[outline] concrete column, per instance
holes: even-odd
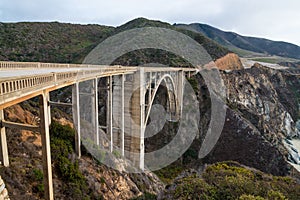
[[[73,85],[72,86],[72,102],[73,100],[72,106],[73,116],[73,120],[75,124],[76,131],[75,138],[75,149],[76,153],[79,158],[81,157],[81,134],[80,117],[80,107],[79,96],[80,98],[79,89],[79,84],[78,82]]]
[[[178,72],[177,94],[177,112],[179,115],[180,118],[182,114],[183,95],[184,93],[184,87],[185,75],[183,71],[182,70]]]
[[[49,121],[48,116],[49,118],[48,99],[49,93],[44,93],[42,96],[41,94],[39,98],[40,116],[40,128],[42,144],[42,154],[43,168],[45,195],[45,199],[50,200],[54,200],[53,193],[52,170],[51,161],[50,141],[49,128]]]
[[[1,145],[0,152],[1,153],[0,156],[2,157],[0,157],[2,164],[6,167],[10,166],[9,165],[8,149],[7,147],[6,132],[5,127],[1,127],[0,144]],[[4,120],[4,110],[0,110],[0,119],[1,121]]]
[[[113,111],[112,107],[113,105],[113,100],[112,87],[112,82],[113,80],[111,75],[108,80],[108,84],[109,88],[108,93],[107,112],[108,112],[107,117],[107,123],[108,131],[110,135],[110,150],[112,153],[113,149],[113,116],[112,118]]]
[[[125,156],[125,138],[124,133],[125,135],[125,105],[124,101],[125,97],[125,91],[124,93],[125,88],[124,86],[125,76],[124,74],[120,75],[122,76],[121,81],[121,150],[122,156]]]
[[[95,106],[95,128],[96,140],[96,144],[99,145],[99,121],[98,106],[98,80],[96,77],[94,80],[94,94],[95,102],[94,100]]]
[[[51,119],[52,121],[51,116],[51,107],[49,101],[50,103],[50,94],[48,94],[47,97],[47,103],[48,101],[47,105],[48,113],[49,125],[51,125]]]
[[[147,105],[149,108],[151,100],[152,96],[152,72],[150,72],[149,83],[150,83],[148,93],[148,105]]]
[[[140,71],[140,159],[139,166],[141,170],[144,170],[144,158],[145,150],[144,141],[145,123],[145,84],[144,69],[145,68],[141,67],[139,73]]]
[[[140,84],[141,86],[140,76],[140,74],[141,76],[140,69],[134,74],[133,78],[133,82],[131,91],[132,95],[130,101],[130,105],[131,123],[130,132],[129,130],[130,136],[130,159],[133,163],[135,167],[139,167],[140,165],[141,139],[140,141],[141,123],[141,99],[140,94],[141,96],[141,91]]]

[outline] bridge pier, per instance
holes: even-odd
[[[0,157],[2,164],[6,167],[10,166],[9,165],[8,149],[7,147],[6,130],[5,126],[4,126],[1,124],[0,143],[1,147],[0,150],[1,152]],[[2,124],[2,122],[4,119],[5,121],[4,116],[4,110],[2,110],[4,109],[0,110],[0,120]]]
[[[93,86],[94,84],[94,98],[95,120],[95,127],[94,125],[95,129],[96,139],[96,144],[99,145],[99,119],[98,102],[98,78],[95,78],[94,81]]]
[[[110,136],[110,142],[109,149],[110,147],[110,152],[113,152],[114,139],[113,134],[113,78],[114,77],[110,76],[108,78],[108,90],[107,107],[107,127],[108,133]]]
[[[72,101],[75,101],[75,103],[72,103],[72,105],[73,119],[76,130],[75,137],[75,151],[78,157],[80,158],[81,156],[81,135],[80,118],[80,113],[79,90],[79,82],[76,82],[76,83],[72,85]]]
[[[131,102],[131,111],[132,123],[130,132],[131,137],[130,152],[133,155],[130,155],[131,160],[135,166],[141,168],[139,169],[144,170],[144,154],[145,149],[144,145],[145,119],[145,90],[146,84],[145,79],[144,68],[140,68],[137,73],[136,72],[133,76],[133,84]]]
[[[179,115],[180,118],[182,114],[182,108],[183,100],[184,88],[185,74],[181,69],[178,73],[177,90],[177,112]]]
[[[49,93],[47,92],[43,92],[43,94],[39,96],[40,117],[40,129],[42,144],[42,155],[43,167],[44,181],[45,195],[45,199],[50,200],[54,200],[53,193],[52,170],[51,159],[50,140],[49,127],[50,123],[49,114],[50,109],[49,108]]]
[[[124,101],[125,96],[124,91],[124,87],[125,75],[117,75],[113,77],[113,142],[114,146],[119,148],[120,152],[120,153],[123,157],[125,154],[125,140],[125,129],[124,131],[125,126]]]

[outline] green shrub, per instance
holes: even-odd
[[[201,175],[201,177],[195,174],[175,181],[173,186],[169,187],[170,189],[166,190],[166,195],[170,195],[175,199],[212,199],[233,200],[237,199],[242,200],[283,200],[287,199],[292,200],[298,200],[300,196],[300,184],[290,177],[279,177],[266,174],[257,170],[246,168],[235,162],[221,162],[208,166]]]
[[[43,172],[39,169],[33,169],[32,174],[33,174],[32,178],[36,181],[43,181]]]
[[[195,92],[199,91],[199,87],[198,89],[199,85],[199,84],[197,80],[193,77],[191,78],[189,78],[188,81],[192,87]]]
[[[285,200],[287,199],[282,193],[278,191],[270,190],[268,193],[268,200]]]
[[[174,178],[175,178],[183,171],[183,167],[179,165],[175,164],[172,164],[166,167],[161,169],[154,172],[164,183],[170,184]]]
[[[188,177],[183,179],[179,181],[174,193],[174,198],[177,199],[200,199],[211,200],[216,199],[217,188],[208,184],[202,179],[197,177],[191,176]]]
[[[44,185],[42,184],[38,184],[36,188],[39,193],[42,194],[44,193]]]
[[[86,180],[82,173],[80,172],[79,168],[78,161],[76,160],[72,162],[70,158],[74,153],[74,137],[75,131],[70,127],[61,125],[53,120],[50,127],[51,154],[55,169],[56,172],[63,181],[67,183],[66,191],[70,192],[70,196],[75,199],[84,199],[89,197],[83,194],[87,189],[87,185]]]

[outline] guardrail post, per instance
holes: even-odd
[[[42,144],[42,155],[43,167],[44,181],[45,195],[45,199],[50,200],[54,200],[53,193],[52,170],[51,161],[51,159],[50,140],[49,127],[49,121],[48,117],[49,117],[48,111],[49,113],[48,104],[48,97],[49,93],[44,92],[42,96],[41,94],[39,98],[40,114],[40,120],[41,118],[40,124],[40,128]]]
[[[1,147],[0,149],[1,153],[0,156],[2,157],[0,157],[2,164],[6,167],[10,166],[9,165],[8,149],[7,146],[6,133],[5,126],[4,128],[1,124],[1,130],[0,143]],[[2,110],[0,110],[0,119],[2,123],[2,120],[4,120],[4,111]]]

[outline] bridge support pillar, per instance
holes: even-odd
[[[51,125],[51,107],[50,102],[51,102],[50,98],[50,94],[48,94],[47,97],[47,106],[48,112],[47,110],[48,115],[49,125]]]
[[[114,77],[110,76],[108,78],[108,89],[107,106],[107,127],[108,133],[110,136],[110,143],[109,145],[111,153],[113,150],[114,141],[113,140],[113,88],[112,81],[113,83],[113,78]]]
[[[99,116],[98,111],[99,113],[98,108],[98,78],[95,78],[94,81],[94,95],[95,103],[94,101],[95,111],[95,129],[96,139],[96,143],[98,146],[100,141],[99,138]]]
[[[144,170],[144,149],[145,151],[144,142],[145,120],[145,84],[144,69],[140,68],[138,72],[134,74],[133,87],[139,86],[137,87],[139,88],[134,88],[133,95],[132,93],[131,107],[131,111],[133,123],[131,127],[131,145],[130,149],[133,154],[130,156],[132,161],[135,166],[141,168],[139,169]]]
[[[50,123],[49,117],[49,113],[48,102],[49,94],[48,92],[44,92],[44,94],[39,96],[40,116],[40,120],[41,118],[40,124],[40,128],[42,144],[42,153],[43,169],[44,179],[45,195],[45,199],[50,200],[54,200],[53,193],[52,170],[51,161],[51,159],[50,140],[49,129],[49,121]]]
[[[177,94],[177,112],[179,115],[180,118],[182,114],[183,95],[184,93],[184,88],[185,74],[181,69],[178,73]]]
[[[72,87],[72,101],[75,101],[75,105],[73,102],[72,106],[73,116],[73,120],[75,124],[76,129],[75,140],[75,151],[78,157],[80,158],[81,156],[81,135],[80,118],[80,114],[79,89],[79,84],[77,81]]]
[[[9,161],[8,152],[6,136],[6,128],[3,126],[1,126],[0,141],[1,148],[0,149],[1,153],[0,156],[2,157],[0,157],[2,164],[6,167],[10,166],[9,165]],[[1,121],[4,120],[4,110],[0,110],[0,119]]]
[[[125,156],[125,102],[124,104],[125,96],[125,88],[124,84],[125,80],[125,76],[124,74],[120,75],[122,76],[121,81],[121,150],[122,156]]]
[[[140,68],[140,117],[141,115],[140,124],[140,155],[139,166],[141,170],[144,170],[144,156],[145,152],[144,137],[146,123],[145,125],[145,88],[146,84],[145,81],[145,77],[144,68]]]

